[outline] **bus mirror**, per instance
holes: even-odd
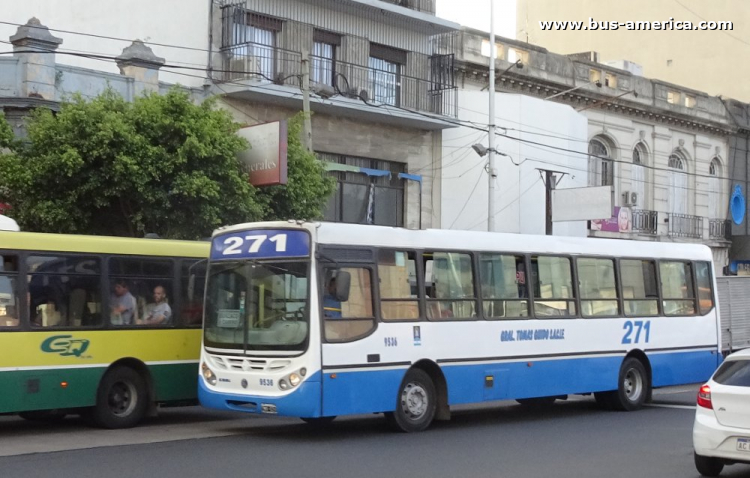
[[[343,271],[339,271],[335,277],[336,281],[336,299],[342,302],[348,301],[350,289],[351,276],[349,272]]]

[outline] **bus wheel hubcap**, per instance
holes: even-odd
[[[632,401],[637,401],[641,394],[643,385],[641,375],[635,370],[631,369],[626,373],[624,381],[624,388],[627,398]]]
[[[405,387],[401,395],[401,402],[402,408],[411,419],[419,419],[426,412],[428,404],[428,399],[426,391],[420,384],[414,383],[408,383]]]
[[[137,393],[134,386],[132,384],[123,382],[117,382],[110,390],[108,399],[109,407],[113,414],[119,416],[126,416],[130,414],[135,407],[137,400]]]

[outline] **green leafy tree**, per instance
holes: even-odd
[[[317,159],[314,153],[305,149],[301,140],[302,125],[304,118],[303,113],[299,113],[288,121],[288,143],[287,147],[288,167],[287,185],[281,186],[273,186],[260,189],[259,193],[267,202],[268,208],[267,219],[297,219],[312,220],[321,218],[327,201],[336,186],[336,179],[326,175],[321,161]]]
[[[308,195],[327,194],[319,163],[309,164],[310,157],[297,158],[293,140],[290,145],[290,184],[273,191],[257,190],[247,182],[247,173],[237,158],[238,152],[248,147],[247,141],[235,135],[239,127],[224,110],[215,108],[212,100],[196,106],[185,93],[175,89],[165,95],[149,94],[129,103],[111,90],[91,100],[76,96],[62,104],[58,114],[45,109],[35,110],[27,125],[28,138],[21,144],[7,137],[8,124],[0,117],[0,147],[13,148],[0,156],[0,200],[12,204],[12,215],[24,230],[140,237],[149,232],[172,238],[193,239],[208,236],[217,226],[248,221],[291,217],[284,214],[303,212],[310,218],[317,217],[326,199]],[[299,199],[304,204],[319,204],[319,210],[277,206]],[[307,168],[312,187],[294,169],[296,164]]]

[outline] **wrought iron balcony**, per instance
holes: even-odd
[[[709,219],[709,238],[717,240],[731,240],[731,221],[724,219]]]
[[[703,237],[703,218],[699,216],[673,213],[669,213],[668,218],[669,229],[668,232],[669,236],[678,237],[684,237],[702,239]]]
[[[388,3],[404,7],[412,10],[429,13],[434,15],[436,13],[434,0],[381,0],[385,3]]]
[[[388,106],[452,117],[457,117],[457,92],[452,77],[453,55],[423,55],[412,58],[413,64],[395,66],[391,62],[389,70],[364,66],[340,61],[331,58],[310,56],[310,87],[328,86],[331,94],[354,99],[373,106]],[[301,53],[259,43],[247,42],[222,49],[223,57],[223,67],[216,77],[219,82],[236,82],[245,80],[262,83],[300,87],[302,71]],[[406,75],[405,70],[424,72],[429,79]]]
[[[635,232],[645,234],[657,234],[658,216],[658,211],[633,209],[632,212],[632,231]]]

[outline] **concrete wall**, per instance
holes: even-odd
[[[594,50],[600,54],[600,61],[627,60],[642,65],[644,75],[706,92],[712,96],[720,94],[750,102],[750,83],[737,80],[750,75],[750,64],[736,59],[743,57],[750,41],[750,32],[747,28],[747,20],[750,16],[750,3],[740,0],[707,3],[702,0],[683,0],[679,3],[648,0],[632,0],[623,2],[592,0],[561,1],[557,0],[517,0],[517,39],[552,49],[563,54]],[[579,31],[562,30],[542,31],[539,21],[584,21],[588,26],[589,18],[600,21],[669,21],[670,17],[677,21],[689,21],[694,24],[703,21],[734,21],[733,31],[630,31],[622,27],[615,31],[603,29]]]
[[[545,187],[537,168],[567,172],[557,187],[561,189],[587,186],[587,174],[585,155],[562,155],[554,151],[500,136],[495,143],[495,148],[511,157],[496,155],[495,162],[497,173],[495,188],[496,231],[516,233],[545,234],[546,220]],[[443,192],[441,206],[443,228],[478,230],[487,230],[489,180],[484,167],[488,161],[487,157],[479,157],[470,146],[476,143],[488,145],[486,133],[465,127],[443,131],[443,165],[441,169]],[[522,95],[498,93],[495,98],[498,124],[522,131],[507,131],[509,136],[530,141],[539,141],[538,133],[555,137],[544,137],[544,143],[583,153],[587,150],[587,117],[566,106]],[[489,109],[487,92],[479,91],[478,85],[474,84],[459,92],[460,120],[486,123]],[[587,236],[586,221],[557,222],[552,225],[554,235]]]

